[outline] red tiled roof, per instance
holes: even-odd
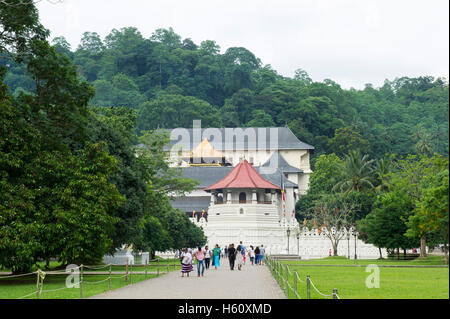
[[[218,189],[229,188],[251,188],[274,189],[280,189],[280,187],[269,182],[260,176],[260,175],[247,160],[244,159],[235,167],[221,180],[214,184],[209,186],[204,189],[205,191]]]

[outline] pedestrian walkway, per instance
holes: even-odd
[[[204,277],[197,277],[196,266],[194,264],[194,271],[190,273],[190,277],[181,278],[181,271],[174,271],[162,276],[90,297],[93,299],[285,299],[286,297],[271,274],[267,266],[253,266],[247,263],[240,272],[238,269],[231,271],[228,265],[228,260],[223,260],[221,267],[218,269],[211,268],[205,271]]]

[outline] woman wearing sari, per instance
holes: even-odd
[[[217,243],[213,251],[213,254],[215,270],[217,270],[217,267],[220,267],[220,256],[221,250],[218,245]]]
[[[181,273],[182,271],[182,278],[186,272],[188,278],[189,276],[189,271],[190,273],[193,269],[192,262],[192,250],[187,248],[185,248],[185,253],[182,260],[182,268]]]

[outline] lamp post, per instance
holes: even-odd
[[[355,239],[355,253],[354,258],[356,263],[357,256],[356,251],[357,234],[355,229],[354,233]]]
[[[297,239],[297,248],[298,252],[297,255],[300,256],[299,251],[299,236],[300,238],[299,233],[298,231],[296,235]]]
[[[288,239],[287,243],[288,243],[287,247],[288,255],[290,251],[289,248],[289,242],[290,232],[290,228],[288,227],[286,231],[287,231],[287,239]]]

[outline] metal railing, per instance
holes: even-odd
[[[333,289],[331,294],[325,294],[320,291],[316,287],[311,279],[310,275],[306,276],[305,280],[301,279],[296,270],[292,272],[287,264],[283,265],[280,261],[267,255],[267,260],[266,264],[269,268],[273,276],[282,289],[285,293],[288,298],[290,297],[290,291],[292,291],[293,297],[295,299],[301,299],[299,292],[299,284],[306,284],[306,298],[311,300],[311,287],[320,295],[324,297],[330,297],[334,299],[341,299],[336,288]],[[291,277],[293,281],[293,288],[290,283],[289,283]]]

